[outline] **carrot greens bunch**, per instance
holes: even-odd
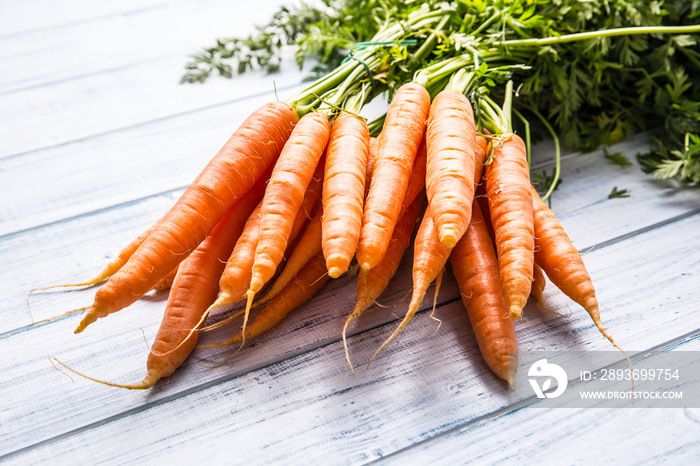
[[[675,177],[692,182],[700,181],[697,152],[690,142],[700,134],[700,54],[697,31],[700,2],[681,0],[604,0],[551,2],[539,0],[517,0],[426,2],[326,0],[321,8],[312,8],[307,4],[281,9],[271,22],[245,41],[278,43],[266,47],[266,53],[276,56],[275,71],[283,53],[282,44],[295,45],[298,65],[309,59],[315,64],[313,75],[334,69],[355,50],[356,44],[370,42],[379,30],[389,24],[400,24],[417,9],[424,8],[443,12],[445,16],[424,41],[408,48],[383,48],[375,52],[386,66],[372,78],[383,85],[389,96],[418,72],[438,62],[455,57],[487,63],[491,68],[496,62],[525,65],[514,76],[520,99],[514,103],[517,110],[531,116],[533,108],[551,123],[567,147],[579,150],[591,150],[601,145],[611,145],[636,132],[647,131],[653,138],[652,151],[639,156],[643,169],[662,179]],[[239,52],[226,53],[224,44],[241,40],[228,38],[217,45],[214,60],[206,54],[195,57],[189,68],[204,70],[195,81],[203,81],[209,75],[210,61],[220,62],[222,70],[230,70],[225,63],[242,61],[242,72],[255,66]],[[499,97],[503,90],[487,83]],[[270,72],[264,61],[260,66]]]

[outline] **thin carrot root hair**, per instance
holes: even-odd
[[[567,305],[567,309],[569,310],[568,314],[566,314],[550,309],[543,304],[545,304],[543,298],[538,298],[539,303],[538,303],[541,308],[548,313],[550,313],[566,319],[567,319],[571,318],[573,314],[573,310]]]
[[[78,308],[64,313],[60,315],[50,318],[37,322],[32,321],[30,327],[34,327],[40,325],[52,322],[63,318],[78,312],[82,312],[90,308],[90,306],[86,306],[84,307]]]
[[[33,288],[28,292],[27,301],[28,307],[32,293],[37,291],[41,291],[51,289],[69,287],[88,287],[100,284],[102,282],[108,278],[108,276],[102,277],[101,278],[101,274],[88,281],[79,283],[65,284],[53,285],[41,287]]]
[[[148,351],[150,352],[150,346],[146,337],[145,332],[143,329],[143,328],[138,329],[141,331],[143,340],[145,344]]]
[[[363,313],[355,310],[348,316],[346,320],[342,331],[342,335],[343,345],[345,353],[345,360],[349,366],[354,377],[355,375],[354,368],[351,361],[349,354],[349,350],[347,342],[347,330],[350,323],[357,317]]]
[[[200,332],[205,332],[212,331],[216,329],[220,328],[231,322],[242,315],[244,312],[244,308],[234,314],[220,321],[200,329]]]
[[[545,310],[546,312],[554,314],[567,318],[571,316],[571,313],[567,316],[561,313],[551,310],[546,304],[544,300],[543,295],[539,294],[541,295],[535,296],[541,309]]]
[[[72,383],[75,383],[74,379],[67,373],[65,372],[55,364],[51,358],[52,357],[48,357],[48,359],[50,363],[56,371],[57,371],[64,375],[70,379]]]
[[[618,345],[610,334],[607,329],[603,324],[599,312],[596,307],[595,311],[590,312],[591,317],[595,325],[603,336],[604,336],[612,343],[614,347],[621,351],[629,361],[627,355],[623,349]],[[631,367],[631,360],[630,365]]]
[[[32,324],[30,325],[36,325],[51,321],[51,320],[35,322],[31,309],[31,304],[30,300],[33,292],[51,289],[67,287],[88,287],[97,285],[107,279],[111,275],[105,275],[104,271],[89,281],[72,284],[65,284],[45,286],[31,289],[28,293],[27,298],[27,311],[30,317]],[[54,318],[55,319],[59,318],[74,312],[89,309],[89,306],[65,313],[58,317]]]
[[[439,323],[434,333],[429,336],[434,337],[439,330],[442,324],[442,320],[434,316],[436,310],[436,306],[440,287],[445,271],[444,267],[440,272],[436,278],[435,283],[435,288],[434,293],[432,310],[429,317],[435,321]]]
[[[158,375],[154,372],[149,372],[140,383],[132,384],[122,384],[109,382],[88,376],[70,367],[54,357],[49,357],[49,360],[53,363],[54,361],[69,371],[81,377],[94,382],[112,387],[134,390],[144,390],[153,387],[159,379]],[[58,370],[55,365],[53,366]]]
[[[415,315],[419,309],[422,300],[413,300],[407,312],[402,321],[394,331],[382,344],[375,352],[369,362],[367,367],[368,369],[372,362],[381,350],[398,335],[398,334],[408,323]],[[437,296],[442,277],[442,271],[435,280],[440,280],[440,282],[436,282],[436,289],[433,304],[433,310],[431,313],[430,317],[441,324],[442,322],[440,319],[434,318],[433,314],[436,308]],[[435,334],[440,326],[439,324],[436,330]]]

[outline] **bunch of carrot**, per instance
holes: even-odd
[[[414,242],[413,293],[404,319],[378,351],[391,341],[415,315],[431,283],[440,280],[448,259],[459,284],[466,311],[484,359],[496,375],[513,385],[517,347],[514,324],[531,294],[541,299],[543,281],[532,284],[540,268],[557,287],[586,309],[601,332],[615,344],[602,325],[591,280],[576,249],[530,183],[525,143],[518,136],[500,128],[496,134],[474,118],[472,103],[457,80],[433,97],[419,81],[405,84],[395,92],[378,138],[371,138],[367,123],[348,108],[358,109],[366,99],[365,88],[354,86],[342,109],[335,105],[304,113],[288,103],[274,102],[257,109],[240,127],[165,216],[124,249],[117,259],[93,280],[75,285],[91,285],[106,279],[75,332],[130,305],[152,289],[171,286],[164,316],[149,355],[145,380],[134,385],[107,384],[125,388],[146,389],[175,371],[191,352],[211,310],[246,303],[240,312],[217,326],[243,314],[241,329],[221,345],[241,344],[268,330],[313,296],[328,280],[345,274],[355,259],[359,267],[356,307],[343,324],[342,335],[348,364],[350,360],[346,334],[350,323],[374,303],[394,275],[419,223]],[[249,324],[250,309],[264,305],[262,309]]]

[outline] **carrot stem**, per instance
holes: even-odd
[[[549,45],[607,37],[626,35],[647,34],[671,34],[696,33],[700,32],[700,25],[690,25],[686,26],[653,26],[635,27],[617,28],[570,34],[552,37],[502,41],[502,45],[506,47],[539,47]]]

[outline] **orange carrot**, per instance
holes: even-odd
[[[369,133],[366,122],[362,119],[349,113],[340,113],[333,122],[327,151],[324,176],[322,234],[323,250],[329,274],[332,278],[336,278],[346,272],[356,250],[362,225],[366,167],[369,149]]]
[[[493,161],[485,167],[486,190],[489,202],[491,220],[494,230],[498,256],[501,286],[512,319],[519,319],[530,293],[534,263],[534,233],[531,195],[530,191],[529,170],[527,163],[525,145],[520,137],[514,135],[502,143],[501,147],[495,150]]]
[[[386,251],[399,216],[418,149],[423,137],[430,104],[430,96],[423,87],[414,83],[409,83],[402,86],[396,91],[388,110],[383,130],[379,138],[379,145],[369,193],[365,205],[362,229],[356,257],[362,269],[366,272],[379,263]]]
[[[384,341],[371,358],[370,364],[380,350],[384,347],[405,327],[419,309],[427,290],[430,285],[437,277],[443,269],[450,255],[451,248],[446,247],[441,243],[436,226],[433,221],[433,217],[430,204],[425,212],[414,242],[414,257],[412,273],[413,277],[413,289],[411,301],[407,312],[402,321],[392,334]]]
[[[97,291],[93,304],[80,323],[75,332],[79,333],[96,320],[126,307],[142,296],[171,271],[203,241],[222,217],[253,185],[274,162],[298,119],[296,112],[290,105],[278,101],[263,106],[246,120],[188,188],[155,229],[121,269],[116,273]]]
[[[571,242],[568,236],[552,212],[544,203],[535,189],[530,187],[532,203],[534,211],[535,238],[535,260],[545,273],[551,282],[575,302],[583,307],[591,317],[596,327],[614,346],[622,351],[602,323],[598,303],[593,285],[582,258]]]
[[[353,366],[350,360],[346,336],[349,324],[371,306],[386,288],[389,282],[396,272],[403,256],[410,243],[411,237],[423,199],[421,192],[400,218],[394,231],[386,253],[378,265],[366,272],[361,272],[357,282],[357,296],[355,308],[347,318],[343,328],[342,335],[346,355],[346,359],[352,371]]]
[[[290,235],[287,248],[285,251],[286,258],[295,246],[295,242],[310,220],[315,217],[318,212],[322,207],[322,196],[324,176],[324,159],[322,157],[318,164],[305,193],[302,205],[294,221]]]
[[[262,198],[265,186],[264,182],[258,182],[239,202],[234,205],[217,224],[208,237],[179,265],[166,306],[164,316],[151,348],[147,361],[147,373],[142,382],[135,384],[118,384],[87,377],[89,379],[106,385],[128,389],[149,389],[159,380],[172,374],[185,360],[195,346],[198,335],[196,331],[201,325],[203,314],[216,297],[218,292],[218,281],[223,271],[226,259],[230,256],[234,244],[244,228],[244,224],[253,209]]]
[[[298,123],[284,147],[276,164],[267,188],[261,209],[261,219],[259,236],[248,294],[248,305],[252,304],[253,297],[273,275],[285,252],[294,221],[302,205],[304,196],[328,141],[330,125],[326,116],[318,113],[307,113]]]
[[[212,309],[233,304],[244,299],[249,283],[257,240],[259,233],[261,200],[248,218],[246,222],[242,233],[238,239],[222,274],[219,283],[219,294],[215,302],[211,305]]]
[[[365,180],[365,189],[364,198],[366,199],[371,184],[371,180],[375,161],[378,148],[378,139],[374,137],[370,138],[369,148],[366,167]]]
[[[424,189],[425,185],[427,152],[425,143],[425,139],[423,139],[419,147],[411,174],[409,178],[408,185],[399,216],[399,218],[404,214],[407,209]]]
[[[284,288],[256,317],[250,325],[246,326],[242,332],[221,343],[201,346],[206,348],[232,344],[245,341],[269,330],[287,315],[310,299],[329,280],[322,252],[319,252],[303,267],[292,281],[287,284]]]
[[[437,94],[431,105],[426,134],[427,158],[426,191],[434,224],[441,242],[446,248],[452,248],[466,231],[471,217],[471,206],[474,195],[474,176],[477,145],[473,111],[469,99],[462,93],[452,89],[446,89]]]
[[[482,355],[493,372],[514,388],[514,377],[517,366],[517,357],[513,354],[518,350],[513,321],[508,315],[508,309],[500,288],[498,262],[478,203],[474,202],[470,225],[464,237],[457,243],[450,256],[451,265],[459,287],[464,304]]]
[[[265,296],[254,305],[257,306],[265,303],[271,300],[284,289],[284,288],[311,259],[318,253],[322,251],[322,220],[323,212],[321,209],[317,214],[307,225],[301,237],[286,263],[284,269]]]

